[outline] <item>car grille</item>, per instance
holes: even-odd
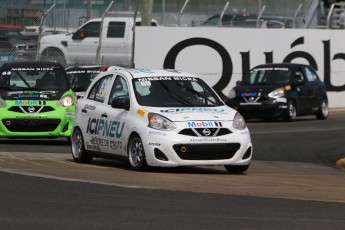
[[[54,111],[54,108],[49,106],[14,106],[10,108],[9,107],[9,111],[21,113],[42,113],[47,112]]]
[[[183,135],[192,136],[208,136],[212,137],[226,135],[232,133],[229,129],[225,128],[197,128],[191,129],[193,128],[187,128],[189,129],[184,129],[179,132],[179,134]]]
[[[60,119],[3,119],[2,121],[4,126],[10,131],[13,132],[49,132],[53,131],[57,128],[61,121]]]
[[[240,143],[226,143],[224,144],[174,144],[173,148],[179,157],[180,158],[184,160],[215,160],[230,159],[233,157],[240,147]]]

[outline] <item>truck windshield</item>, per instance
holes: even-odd
[[[201,79],[188,77],[157,77],[153,78],[145,78],[133,79],[133,86],[135,90],[135,95],[138,102],[141,106],[164,107],[210,107],[223,105],[223,103],[212,89],[203,81]]]
[[[41,91],[66,91],[70,89],[70,85],[66,75],[64,69],[51,67],[29,67],[27,68],[15,68],[3,69],[0,73],[0,90],[5,91],[13,91],[24,90],[28,91],[32,90]]]

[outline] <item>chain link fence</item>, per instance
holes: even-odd
[[[31,61],[41,59],[41,54],[38,53],[41,39],[45,36],[53,34],[66,34],[74,31],[89,19],[94,18],[101,17],[112,1],[110,0],[0,0],[0,63],[16,61]],[[277,24],[275,26],[286,28],[296,26],[298,21],[293,21],[294,16],[302,22],[310,9],[310,2],[317,2],[318,9],[320,1],[314,0],[234,0],[230,1],[222,0],[153,0],[152,9],[152,16],[160,26],[204,26],[205,24],[211,26],[218,25],[219,16],[223,11],[232,17],[239,15],[252,16],[251,24],[239,24],[238,27],[258,27],[257,20],[259,14],[263,19],[260,23],[274,20]],[[115,12],[115,15],[129,15],[132,17],[137,9],[140,16],[144,1],[139,0],[119,0],[114,2],[111,11]],[[49,60],[65,61],[60,57],[56,56],[59,52],[50,52],[51,56]],[[231,26],[235,25],[237,21],[231,21]],[[223,25],[230,25],[230,20]],[[100,28],[96,29],[99,35]],[[212,16],[216,19],[214,24]],[[266,28],[270,25],[266,23]],[[115,65],[119,63],[112,63]]]

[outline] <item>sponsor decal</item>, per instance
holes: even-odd
[[[18,99],[32,99],[36,98],[37,99],[41,98],[41,95],[37,93],[34,93],[30,94],[22,94],[18,95]]]
[[[144,110],[141,108],[140,108],[137,110],[137,114],[143,117],[146,113],[145,110]]]
[[[120,141],[111,140],[99,138],[97,137],[93,137],[90,141],[90,143],[86,143],[87,149],[93,150],[100,151],[100,146],[105,147],[110,147],[110,148],[115,150],[117,149],[121,149],[122,147],[122,142]]]
[[[176,77],[149,77],[139,78],[138,81],[140,82],[157,81],[157,80],[162,81],[177,80],[197,82],[197,78],[189,77],[180,77],[174,76]]]
[[[50,67],[39,67],[35,68],[31,67],[27,68],[23,67],[25,68],[13,68],[10,70],[15,71],[53,71],[54,69]]]
[[[149,131],[149,135],[157,135],[166,136],[167,134],[165,132],[155,131]]]
[[[45,101],[29,100],[16,100],[15,103],[16,106],[40,106],[45,105]]]
[[[224,142],[228,141],[224,138],[194,138],[190,139],[190,142]]]
[[[177,114],[182,113],[225,113],[225,109],[221,108],[222,109],[218,108],[173,108],[169,109],[166,109],[160,110],[160,112],[165,113]]]
[[[123,130],[124,126],[124,123],[121,124],[121,122],[108,120],[103,119],[89,118],[86,133],[94,134],[109,137],[113,137],[120,138],[122,135]]]
[[[189,125],[187,126],[193,128],[197,127],[195,128],[204,127],[212,127],[217,126],[222,127],[222,123],[221,122],[205,121],[191,121],[186,123]]]
[[[93,110],[97,109],[96,108],[96,106],[85,104],[85,105],[84,109]]]
[[[247,93],[242,93],[241,96],[244,97],[256,97],[257,95],[257,93],[253,93],[245,92]]]
[[[149,143],[149,146],[154,146],[158,147],[162,145],[159,143]]]

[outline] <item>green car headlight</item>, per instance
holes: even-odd
[[[1,98],[0,99],[0,108],[5,107],[6,106],[6,102]]]
[[[74,105],[73,101],[73,97],[71,95],[67,95],[63,97],[57,102],[57,104],[58,106],[63,107],[69,107]]]

